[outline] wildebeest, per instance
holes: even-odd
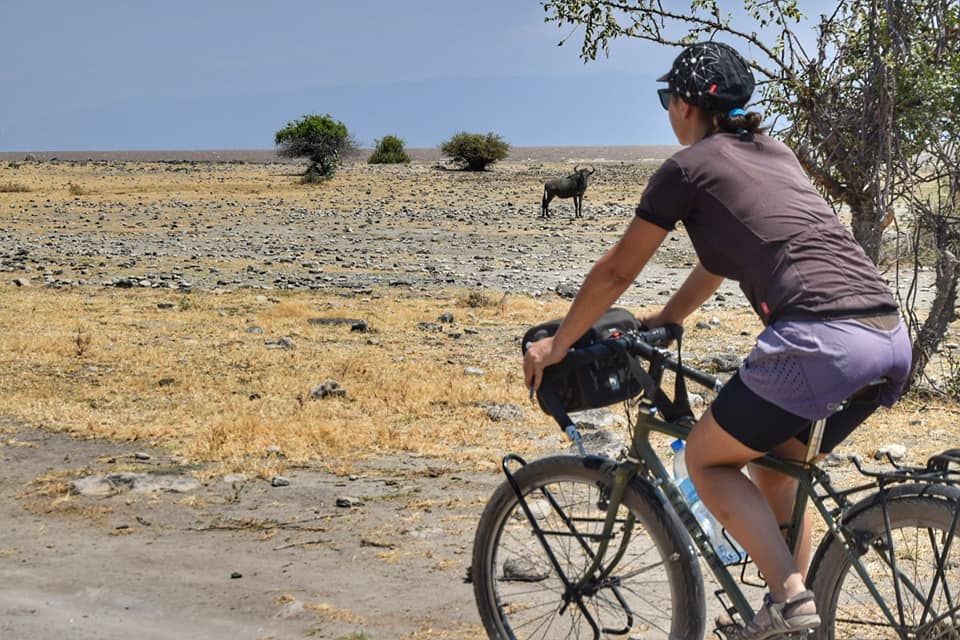
[[[582,217],[582,204],[583,196],[587,187],[588,177],[594,173],[596,169],[591,169],[575,167],[574,173],[564,178],[549,179],[545,184],[542,203],[541,217],[549,217],[549,203],[554,197],[565,198],[574,197],[575,217]]]

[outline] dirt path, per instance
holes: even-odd
[[[290,470],[288,486],[274,487],[264,480],[213,480],[189,494],[118,492],[106,497],[74,497],[58,504],[40,495],[22,495],[25,482],[62,469],[84,469],[96,475],[126,470],[159,473],[176,468],[162,451],[132,450],[127,445],[7,426],[0,449],[0,517],[4,523],[0,535],[0,637],[14,639],[120,640],[132,637],[179,640],[184,638],[233,639],[339,638],[361,630],[370,638],[481,638],[470,585],[464,582],[475,522],[484,499],[500,479],[492,474],[462,473],[421,459],[380,459],[349,479],[306,468]],[[351,498],[360,505],[338,508],[337,498]],[[134,463],[134,454],[148,454],[150,459]]]

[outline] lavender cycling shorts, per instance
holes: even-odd
[[[885,376],[889,381],[880,391],[877,401],[889,408],[898,399],[907,381],[912,357],[910,340],[902,320],[891,330],[876,328],[856,319],[825,321],[782,321],[766,327],[757,339],[755,347],[738,370],[741,380],[752,392],[771,403],[805,419],[814,420],[826,417],[835,412],[843,401],[870,382]]]

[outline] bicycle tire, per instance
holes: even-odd
[[[628,509],[636,518],[629,546],[605,587],[600,585],[584,604],[601,628],[616,632],[596,634],[576,603],[563,608],[564,586],[522,509],[513,487],[506,481],[494,493],[484,511],[476,531],[471,572],[477,606],[488,635],[492,640],[542,640],[564,638],[702,638],[705,624],[705,601],[699,563],[689,536],[672,510],[667,509],[647,482],[637,479],[625,492],[606,559],[615,555]],[[565,525],[542,491],[546,487],[567,516],[578,519],[574,525],[580,533],[602,532],[606,508],[602,498],[612,483],[613,461],[598,457],[554,456],[528,464],[517,470],[513,476],[540,526],[551,532],[563,532]],[[589,566],[591,557],[582,543],[569,534],[546,536],[564,571],[574,583]],[[588,540],[586,546],[596,549],[597,540]]]
[[[814,636],[821,640],[869,640],[906,637],[928,640],[960,640],[960,530],[950,535],[958,502],[928,496],[891,499],[887,504],[895,560],[900,573],[908,578],[915,590],[901,581],[899,590],[902,604],[902,620],[908,635],[902,636],[890,622],[854,568],[842,543],[833,537],[824,541],[826,548],[816,556],[820,559],[811,570],[809,582],[816,595],[816,604],[823,623]],[[900,618],[893,570],[884,559],[886,540],[883,505],[878,502],[852,517],[846,526],[857,533],[862,543],[860,560],[895,618]],[[936,577],[937,558],[944,555],[944,543],[949,541],[949,548],[943,560],[944,571],[942,579]],[[924,603],[929,603],[932,609],[925,614]]]

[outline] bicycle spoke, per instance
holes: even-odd
[[[881,515],[879,506],[861,517],[872,537],[859,561],[880,597],[886,602],[897,623],[892,624],[851,564],[845,552],[837,555],[841,564],[835,574],[835,610],[827,614],[827,624],[836,640],[873,640],[905,638],[920,640],[960,640],[956,594],[960,584],[960,555],[953,539],[954,508],[950,502],[919,498],[889,502]]]
[[[545,640],[601,638],[611,637],[666,639],[675,633],[672,576],[676,574],[678,563],[667,564],[662,558],[660,548],[652,538],[649,524],[622,505],[616,515],[602,566],[608,566],[615,557],[620,559],[607,575],[599,571],[587,578],[584,573],[593,565],[604,528],[607,506],[604,487],[597,481],[552,480],[526,489],[525,498],[530,518],[519,502],[514,501],[503,517],[491,561],[490,586],[500,624],[509,626],[503,637],[521,640]],[[629,536],[624,535],[626,527],[631,527]]]

